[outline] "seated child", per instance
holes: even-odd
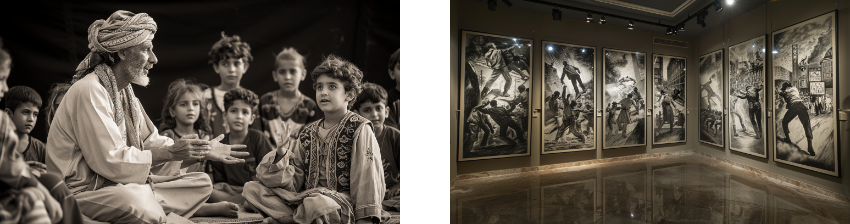
[[[251,53],[251,49],[248,43],[242,41],[238,35],[230,36],[226,36],[222,31],[222,39],[215,43],[209,53],[209,59],[208,63],[211,64],[214,70],[220,77],[220,85],[209,88],[204,90],[203,96],[206,101],[204,105],[209,113],[209,119],[207,119],[211,127],[212,136],[218,136],[229,132],[228,126],[223,116],[224,110],[224,94],[232,89],[239,88],[241,79],[249,67],[249,63],[253,60]]]
[[[387,106],[387,93],[382,86],[372,83],[367,83],[363,85],[363,90],[358,96],[353,106],[355,112],[371,121],[375,135],[381,151],[382,162],[384,170],[384,177],[386,185],[386,193],[383,205],[400,210],[400,150],[400,131],[393,127],[385,125],[384,122],[389,113]]]
[[[250,154],[242,164],[225,164],[221,162],[210,161],[213,177],[214,189],[208,202],[228,201],[238,204],[244,202],[244,197],[242,197],[242,189],[246,182],[256,180],[256,168],[257,164],[263,157],[273,149],[267,137],[261,132],[255,129],[249,129],[248,125],[252,123],[255,118],[254,112],[257,108],[259,101],[258,96],[251,91],[243,88],[238,88],[228,91],[224,96],[224,102],[226,110],[224,115],[230,129],[230,133],[226,134],[221,141],[222,144],[240,144],[248,146],[244,150]]]
[[[395,80],[396,84],[395,88],[390,89],[387,102],[387,106],[389,107],[389,116],[387,117],[385,125],[388,125],[400,130],[400,63],[400,48],[391,56],[389,63],[388,72],[391,78]]]
[[[275,69],[273,72],[273,78],[280,86],[279,90],[269,92],[260,97],[260,113],[262,120],[261,124],[263,132],[268,136],[273,146],[278,147],[286,147],[286,143],[290,143],[290,139],[294,139],[302,127],[307,123],[315,121],[321,118],[323,114],[319,111],[316,103],[311,97],[303,95],[298,89],[300,83],[306,78],[306,70],[304,64],[305,58],[293,48],[286,48],[276,56]]]
[[[258,181],[246,182],[243,194],[247,201],[244,205],[248,208],[258,211],[265,217],[265,222],[300,223],[377,223],[388,217],[388,213],[382,210],[381,204],[385,189],[381,154],[370,121],[349,110],[361,87],[362,73],[355,65],[334,55],[330,55],[312,71],[311,76],[313,80],[319,107],[324,113],[324,118],[305,126],[288,149],[280,147],[264,156],[257,170]]]
[[[169,85],[167,96],[164,101],[160,127],[160,134],[176,140],[188,135],[195,134],[201,139],[209,139],[210,128],[205,119],[208,115],[205,107],[201,106],[203,101],[201,88],[189,80],[179,79]],[[176,165],[178,167],[171,167],[171,172],[178,170],[182,173],[193,172],[205,172],[206,161],[182,161],[182,163],[173,163],[172,166]],[[175,173],[161,173],[157,175],[169,175]]]
[[[15,149],[24,156],[24,160],[30,162],[37,162],[43,164],[45,163],[45,144],[39,140],[31,137],[29,134],[35,126],[38,117],[39,109],[42,103],[41,96],[33,89],[26,86],[16,86],[9,89],[9,92],[5,95],[6,100],[5,105],[7,114],[11,117],[16,129],[15,131],[19,138],[18,144]],[[46,166],[43,168],[46,170]]]
[[[19,138],[16,133],[16,126],[8,115],[0,114],[0,192],[4,192],[0,197],[0,221],[12,223],[82,223],[82,217],[77,202],[66,186],[61,176],[53,173],[46,173],[46,168],[43,163],[31,161],[29,166],[15,146],[24,144],[18,144]],[[0,42],[0,100],[9,90],[6,81],[9,77],[11,65],[11,57],[2,47],[2,42]]]
[[[48,93],[49,96],[47,101],[44,104],[44,109],[43,109],[45,116],[46,120],[45,124],[46,130],[50,130],[50,126],[56,111],[65,94],[72,85],[68,83],[54,83],[51,87]]]

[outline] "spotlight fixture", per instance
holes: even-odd
[[[727,5],[731,6],[732,4],[733,6],[734,1],[735,0],[726,0]]]
[[[557,21],[561,21],[562,19],[562,12],[560,10],[556,9],[552,9],[552,14],[553,20]]]
[[[697,17],[697,23],[703,27],[707,26],[706,25],[705,20],[708,13],[707,10],[702,10],[698,12]]]
[[[587,14],[586,22],[588,23],[592,22],[592,14],[590,13]]]
[[[678,27],[678,31],[680,32],[684,32],[685,30],[685,24],[683,23],[684,24],[679,24]]]
[[[630,19],[629,23],[628,24],[627,29],[632,30],[634,29],[634,24],[633,20]]]
[[[672,27],[667,27],[666,31],[666,35],[672,35],[673,29]]]
[[[508,7],[512,7],[512,3],[508,0],[502,0],[502,2],[506,4]]]
[[[602,15],[600,19],[599,24],[606,24],[607,22],[604,15]]]
[[[491,11],[496,11],[496,7],[497,3],[496,0],[488,0],[488,9]]]
[[[723,11],[722,10],[723,8],[721,2],[718,0],[717,0],[713,3],[714,5],[716,13],[717,12]]]

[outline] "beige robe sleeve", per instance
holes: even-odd
[[[280,160],[275,163],[275,159],[280,150],[275,150],[265,155],[257,167],[257,178],[265,187],[280,187],[292,192],[300,192],[305,182],[305,171],[304,150],[299,141],[295,140],[286,153]]]
[[[370,125],[364,125],[359,126],[355,134],[354,146],[352,150],[351,179],[351,197],[355,207],[354,210],[355,218],[360,219],[368,217],[380,217],[382,208],[381,203],[385,193],[384,174],[379,145],[373,132]]]

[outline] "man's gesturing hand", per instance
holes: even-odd
[[[232,164],[243,163],[246,161],[235,157],[243,157],[251,155],[248,152],[232,151],[232,149],[243,149],[247,147],[246,145],[226,145],[219,142],[224,138],[224,135],[219,135],[219,136],[209,141],[209,145],[211,149],[205,159],[214,161],[218,161],[222,162],[226,164]]]
[[[172,161],[190,160],[194,159],[195,160],[204,158],[210,151],[210,147],[208,141],[203,139],[198,139],[198,136],[195,134],[191,134],[176,140],[174,145],[167,149],[171,153]]]

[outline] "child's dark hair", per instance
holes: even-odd
[[[64,94],[68,91],[72,84],[66,83],[54,83],[51,87],[48,93],[48,99],[44,104],[43,113],[45,114],[46,122],[44,122],[48,130],[50,129],[50,125],[52,121],[54,115],[56,111],[55,112],[54,106],[55,102],[60,94]]]
[[[208,63],[212,65],[217,65],[220,61],[225,60],[232,58],[239,59],[246,59],[242,61],[247,65],[254,59],[250,53],[251,49],[248,43],[242,41],[238,35],[226,36],[224,32],[222,32],[222,39],[215,43],[209,53],[209,59]]]
[[[353,111],[359,110],[361,104],[368,102],[373,103],[382,103],[387,104],[388,95],[385,89],[379,85],[372,83],[363,84],[361,93],[357,97],[352,108]]]
[[[42,105],[42,100],[39,94],[35,90],[30,87],[24,86],[16,86],[9,89],[9,90],[5,95],[5,104],[6,108],[15,111],[21,104],[28,103],[33,103],[39,109]]]
[[[251,106],[252,113],[257,110],[259,103],[259,97],[253,92],[247,89],[243,88],[238,88],[230,90],[226,93],[223,98],[225,108],[225,112],[233,105],[236,100],[242,100]]]
[[[279,64],[278,62],[281,60],[291,60],[296,61],[298,66],[302,69],[303,73],[301,74],[306,74],[306,69],[305,65],[306,61],[306,58],[295,50],[294,48],[290,47],[286,48],[284,48],[281,52],[276,55],[275,59],[275,65],[274,63],[275,70],[278,68]]]
[[[160,120],[160,130],[164,130],[171,129],[176,127],[176,119],[171,115],[170,110],[176,106],[181,98],[186,94],[194,94],[200,102],[199,115],[193,126],[194,129],[204,131],[208,133],[212,131],[206,119],[208,115],[207,109],[204,105],[204,101],[202,88],[191,80],[187,79],[178,79],[169,84],[167,95],[164,101],[163,108]]]
[[[315,83],[320,75],[325,75],[331,78],[342,80],[345,92],[352,91],[355,96],[359,95],[361,88],[361,81],[363,77],[362,71],[352,63],[335,55],[331,54],[324,59],[311,73],[311,77],[314,84],[314,90],[316,87]],[[349,102],[348,108],[351,108],[354,103],[354,100]]]
[[[391,55],[388,67],[388,70],[394,70],[395,66],[400,63],[400,49],[396,49],[398,50],[396,51]]]

